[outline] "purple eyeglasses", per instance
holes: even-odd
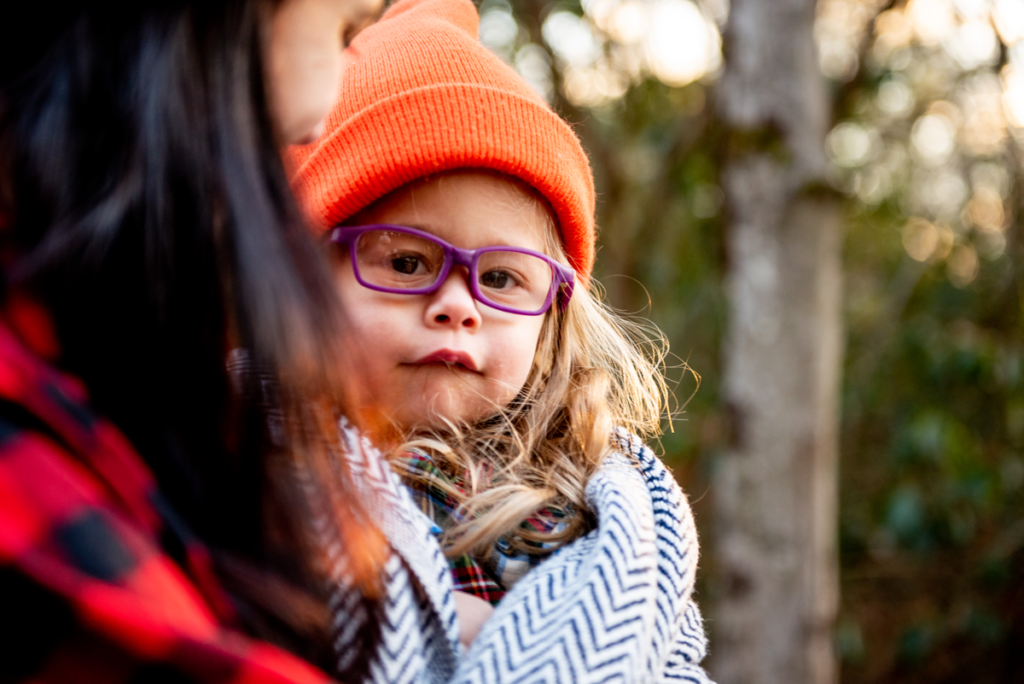
[[[426,232],[407,227],[387,224],[335,227],[330,235],[330,241],[348,246],[356,279],[365,287],[382,292],[401,294],[429,294],[439,289],[455,264],[466,267],[470,274],[470,290],[477,300],[497,310],[522,315],[541,315],[549,309],[557,292],[560,300],[560,310],[564,310],[573,292],[575,274],[572,269],[539,252],[511,246],[493,246],[476,249],[458,248]]]

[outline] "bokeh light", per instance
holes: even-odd
[[[943,108],[937,111],[933,111],[920,117],[914,124],[911,135],[911,142],[918,159],[927,166],[938,166],[946,162],[955,148],[956,138],[956,124],[948,114],[948,108]]]
[[[555,53],[569,65],[576,68],[585,68],[593,65],[601,54],[601,45],[595,37],[588,22],[571,12],[560,11],[552,13],[545,21],[542,30],[544,38]]]
[[[1001,78],[1003,86],[1003,103],[1008,122],[1018,133],[1024,126],[1024,75],[1012,65],[1006,65],[1001,72]]]
[[[1002,198],[995,189],[987,187],[977,188],[965,208],[966,217],[970,225],[983,232],[991,233],[1004,231],[1004,226],[1005,216]]]
[[[722,66],[721,37],[716,21],[723,21],[728,11],[726,0],[702,2],[700,7],[691,0],[582,0],[583,15],[559,8],[546,17],[541,28],[542,40],[556,60],[555,65],[540,45],[532,47],[516,20],[511,4],[506,0],[484,0],[480,7],[479,35],[482,43],[511,64],[550,102],[553,96],[552,68],[558,69],[564,96],[576,106],[597,107],[622,97],[631,85],[650,75],[671,87],[680,87],[701,79],[714,79]]]
[[[947,261],[947,272],[951,283],[957,287],[962,288],[966,287],[972,283],[978,275],[979,263],[977,252],[971,244],[962,244],[955,247]]]
[[[612,13],[607,26],[608,32],[612,39],[621,44],[630,45],[639,43],[647,33],[649,24],[647,11],[643,3],[638,0],[630,0],[620,4]]]
[[[519,28],[518,24],[513,16],[511,6],[504,0],[487,0],[480,8],[479,36],[482,43],[507,61],[511,60],[516,39],[519,33]]]
[[[553,96],[553,88],[551,66],[548,54],[541,46],[534,43],[528,43],[519,49],[515,54],[514,65],[517,71],[541,96],[550,101]]]
[[[954,30],[945,42],[945,48],[964,70],[972,70],[984,65],[994,64],[999,58],[999,41],[994,30],[987,20],[972,20],[961,25]]]
[[[998,76],[990,72],[980,72],[965,80],[958,92],[958,102],[964,114],[964,121],[960,133],[960,139],[965,151],[975,156],[989,156],[997,154],[1003,149],[1006,141],[1006,123],[1001,100],[1001,86]]]
[[[906,224],[902,232],[902,243],[908,255],[917,261],[922,262],[929,261],[939,248],[942,235],[939,228],[923,218],[915,217]],[[952,238],[950,230],[950,245]]]
[[[658,0],[650,6],[649,28],[645,44],[645,55],[651,72],[666,84],[680,86],[696,80],[720,67],[721,43],[717,29],[701,13],[693,3],[686,0]]]
[[[1012,45],[1024,38],[1024,0],[998,0],[992,14],[993,21],[1003,41],[1008,45]]]
[[[836,164],[846,167],[857,167],[867,161],[872,150],[872,138],[868,131],[860,124],[853,122],[844,122],[836,126],[829,134],[826,140],[826,150],[830,157]]]
[[[924,45],[937,45],[951,36],[956,26],[956,17],[954,9],[949,0],[909,0],[906,11],[918,40]]]
[[[681,86],[715,73],[721,67],[721,39],[717,26],[691,0],[654,0],[648,3],[637,0],[587,0],[582,3],[586,18],[611,43],[610,48],[635,48],[609,52],[616,55],[617,71],[628,72],[638,56],[642,66],[641,72],[650,74],[670,86]],[[599,92],[599,87],[582,87],[578,84],[591,81],[595,84],[610,80],[608,75],[596,76],[592,74],[582,77],[577,74],[572,79],[575,84],[570,90],[575,94],[582,93],[587,94]],[[579,103],[586,104],[567,92],[567,96]],[[629,73],[630,79],[640,75]]]
[[[915,102],[915,97],[912,89],[903,76],[895,74],[883,79],[878,90],[877,99],[880,109],[891,116],[900,117],[908,115],[913,109]]]
[[[892,9],[881,13],[875,20],[876,39],[871,54],[875,61],[880,64],[886,64],[898,50],[908,45],[914,39],[914,30],[913,25],[902,9]]]

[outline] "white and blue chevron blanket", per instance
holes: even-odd
[[[698,552],[695,524],[684,494],[663,464],[637,437],[622,433],[616,436],[621,450],[611,456],[586,486],[587,501],[597,517],[597,529],[562,549],[523,577],[500,603],[470,649],[461,660],[453,682],[457,684],[631,682],[685,681],[701,684],[710,681],[700,665],[707,649],[700,612],[692,599]]]
[[[420,512],[378,452],[349,426],[343,425],[350,465],[375,519],[396,552],[387,566],[387,598],[380,621],[381,633],[369,680],[382,683],[422,682],[460,684],[631,682],[681,681],[702,684],[710,681],[700,665],[707,649],[700,613],[692,598],[698,553],[696,531],[687,500],[669,471],[639,439],[624,433],[616,436],[619,448],[587,484],[586,497],[597,518],[597,529],[563,548],[525,575],[504,598],[467,653],[460,651],[449,567],[432,533],[430,520]],[[346,670],[360,631],[371,624],[347,578],[345,555],[324,529],[324,538],[336,582],[332,598],[340,673]]]
[[[349,471],[363,498],[363,504],[394,550],[385,567],[386,596],[380,613],[374,616],[368,614],[359,591],[351,582],[347,555],[330,528],[329,521],[322,516],[315,522],[330,563],[333,584],[330,606],[334,622],[334,651],[338,656],[337,673],[344,676],[364,642],[361,633],[377,624],[381,632],[370,665],[369,681],[375,684],[404,684],[408,683],[443,684],[450,681],[454,673],[460,652],[451,578],[447,562],[432,531],[433,524],[413,504],[409,494],[378,450],[343,419],[341,429]]]

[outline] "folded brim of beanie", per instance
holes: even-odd
[[[543,103],[481,84],[445,84],[411,89],[381,100],[355,114],[313,145],[315,151],[296,154],[298,192],[311,220],[318,221],[321,231],[333,227],[386,194],[410,182],[440,172],[462,169],[488,169],[515,176],[539,191],[547,199],[556,217],[570,263],[585,278],[593,267],[594,192],[589,175],[578,172],[590,164],[571,128]]]

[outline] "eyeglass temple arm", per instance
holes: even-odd
[[[564,312],[567,308],[573,294],[575,283],[575,271],[564,267],[558,269],[560,280],[557,295],[559,303],[559,311]]]

